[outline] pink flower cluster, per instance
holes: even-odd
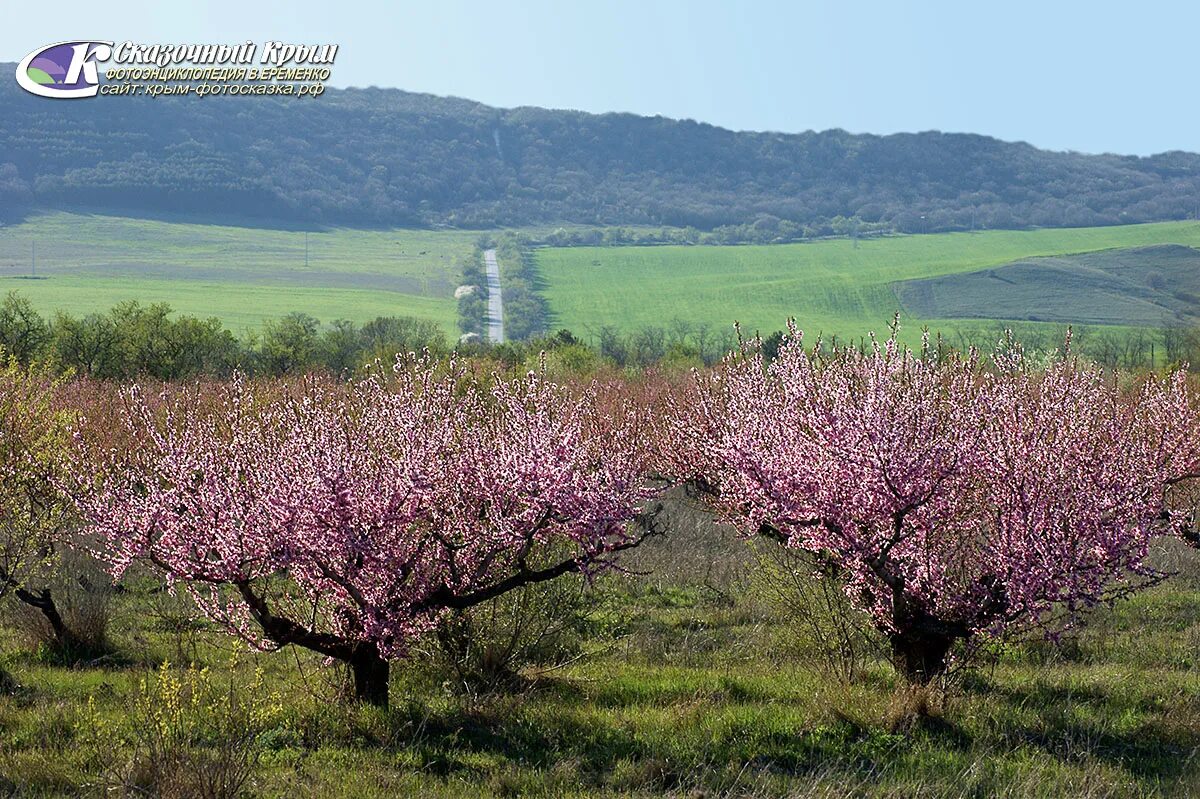
[[[393,370],[347,387],[309,380],[299,390],[240,382],[150,399],[130,389],[119,431],[78,433],[67,486],[100,554],[118,577],[135,562],[147,564],[194,593],[207,615],[265,648],[295,643],[352,663],[398,657],[448,609],[467,608],[529,583],[605,568],[641,539],[632,523],[649,497],[642,411],[591,390],[573,394],[537,375],[482,381],[459,367],[408,355]],[[1129,385],[1066,354],[1034,368],[1015,345],[1000,349],[986,365],[979,356],[907,351],[893,337],[866,350],[806,348],[794,328],[771,363],[751,344],[711,372],[698,373],[690,391],[669,396],[654,438],[661,470],[702,488],[722,515],[748,535],[768,535],[818,556],[886,635],[907,675],[922,679],[942,671],[954,642],[1042,623],[1052,611],[1087,608],[1159,577],[1145,562],[1152,537],[1176,522],[1166,501],[1174,485],[1200,474],[1200,417],[1182,372]]]
[[[697,375],[693,393],[674,401],[662,435],[671,471],[702,486],[723,515],[747,535],[767,534],[816,554],[841,575],[849,595],[892,639],[941,638],[943,643],[1038,622],[1055,607],[1070,610],[1094,604],[1154,575],[1145,562],[1149,542],[1161,525],[1169,486],[1200,471],[1200,420],[1181,373],[1147,380],[1133,391],[1122,389],[1112,377],[1067,355],[1035,370],[1014,345],[1000,351],[986,369],[975,354],[941,356],[927,345],[916,354],[898,345],[894,337],[863,352],[853,349],[804,351],[802,336],[793,328],[774,361],[767,364],[757,346],[747,346],[714,372]]]
[[[206,613],[255,644],[272,647],[294,642],[346,660],[358,643],[367,642],[384,657],[400,656],[414,637],[429,629],[447,607],[465,607],[518,585],[566,571],[605,568],[613,554],[631,542],[630,524],[645,497],[642,460],[633,427],[600,418],[593,394],[574,397],[537,374],[483,382],[460,369],[411,356],[399,359],[393,375],[369,379],[347,388],[308,380],[298,394],[262,398],[253,386],[238,379],[218,389],[215,407],[204,406],[196,392],[150,402],[135,389],[129,392],[121,446],[77,441],[72,492],[102,555],[118,577],[134,562],[147,563],[194,591]]]

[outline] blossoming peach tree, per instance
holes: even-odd
[[[670,470],[693,483],[745,535],[765,535],[818,556],[842,581],[848,596],[890,641],[895,665],[908,680],[921,683],[945,672],[957,644],[1034,626],[1059,610],[1069,612],[1117,597],[1162,576],[1145,562],[1152,535],[1176,524],[1164,501],[1172,484],[1195,475],[1200,464],[1200,425],[1182,373],[1146,380],[1131,393],[1102,371],[1066,356],[1034,369],[1015,345],[1002,349],[985,365],[977,355],[939,355],[928,345],[913,353],[892,338],[863,352],[850,348],[805,350],[802,335],[793,328],[771,364],[752,342],[711,373],[697,374],[694,390],[674,402],[662,426]]]
[[[390,380],[378,375],[347,388],[311,381],[291,396],[258,397],[251,386],[237,379],[203,402],[194,393],[152,402],[135,390],[129,394],[120,446],[79,440],[71,492],[100,552],[118,578],[134,562],[146,564],[193,593],[207,616],[258,647],[301,646],[350,665],[358,698],[386,705],[389,661],[398,658],[448,610],[468,608],[525,585],[577,571],[597,572],[654,530],[633,523],[647,497],[636,417],[600,415],[593,393],[575,397],[537,374],[488,382],[414,356],[400,359]]]
[[[55,473],[67,444],[67,414],[55,405],[55,391],[59,386],[45,374],[25,370],[0,352],[0,598],[12,593],[18,600],[43,613],[56,634],[65,639],[67,631],[48,587],[32,585],[40,578],[51,560],[62,532],[68,527],[67,504],[57,489]]]

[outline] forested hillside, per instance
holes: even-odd
[[[956,229],[1099,225],[1192,217],[1200,204],[1200,155],[1176,152],[1146,158],[1050,152],[976,135],[925,133],[884,136],[854,135],[839,130],[794,134],[734,132],[691,121],[525,108],[505,110],[463,100],[380,89],[331,90],[319,99],[116,97],[67,102],[34,98],[7,79],[0,81],[0,214],[12,220],[37,207],[152,213],[179,213],[198,220],[231,217],[364,226],[450,224],[468,227],[565,223],[691,226],[704,230],[738,225],[738,238],[761,241],[877,229],[915,232]]]

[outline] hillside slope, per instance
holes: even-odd
[[[193,221],[265,220],[362,226],[449,224],[468,227],[571,223],[696,226],[752,225],[755,240],[795,236],[799,225],[813,235],[847,228],[836,217],[851,217],[901,231],[1096,225],[1185,218],[1195,215],[1200,197],[1200,156],[1175,152],[1147,158],[1050,152],[980,136],[930,132],[887,136],[853,135],[840,130],[794,134],[735,132],[691,121],[528,108],[498,109],[473,102],[383,89],[332,90],[317,100],[253,97],[104,97],[82,101],[49,101],[26,94],[7,78],[0,80],[0,218],[18,218],[34,207],[141,215],[176,214]]]
[[[1133,297],[1136,284],[1164,302],[1171,291],[1184,292],[1200,281],[1200,222],[1175,222],[1095,228],[1051,229],[888,237],[858,242],[842,239],[769,246],[694,247],[677,246],[537,249],[534,257],[553,327],[566,327],[596,342],[605,326],[628,332],[659,328],[668,334],[678,321],[697,329],[705,325],[714,335],[729,330],[736,319],[748,333],[780,330],[790,316],[810,335],[858,337],[871,330],[882,331],[895,313],[902,312],[906,341],[917,343],[922,324],[949,335],[967,317],[1017,320],[1030,319],[1030,304],[1053,288],[1051,279],[1037,283],[1032,294],[1009,302],[994,288],[973,293],[979,313],[949,303],[964,290],[952,286],[957,279],[971,283],[982,270],[1002,271],[1006,264],[1089,253],[1101,263],[1114,251],[1124,251],[1119,260],[1107,263],[1111,279],[1124,281]],[[1135,315],[1127,308],[1100,319],[1090,303],[1096,295],[1075,293],[1075,285],[1062,291],[1056,316],[1044,311],[1045,322],[1088,322],[1156,326],[1172,321],[1148,312]],[[897,299],[897,283],[903,293],[906,281],[924,281],[948,288],[934,292],[947,303],[923,304]],[[1199,297],[1189,306],[1174,307],[1200,312]],[[1076,256],[1080,264],[1090,256]]]
[[[898,283],[893,287],[906,312],[925,318],[972,318],[1156,326],[1172,324],[1195,324],[1200,318],[1200,249],[1168,244],[1017,261],[997,268]]]

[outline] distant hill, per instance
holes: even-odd
[[[319,99],[112,97],[78,101],[47,100],[24,93],[10,78],[13,65],[0,65],[0,216],[15,219],[38,207],[72,210],[100,209],[137,215],[175,214],[199,221],[212,218],[362,226],[448,224],[466,227],[568,223],[691,226],[706,230],[740,225],[742,237],[761,241],[873,227],[911,232],[961,229],[1100,225],[1189,218],[1200,208],[1200,155],[1176,152],[1146,158],[1052,152],[975,135],[926,133],[879,136],[832,131],[793,134],[735,132],[692,121],[529,108],[499,109],[468,101],[383,89],[331,90]]]
[[[898,283],[893,287],[906,312],[922,318],[976,318],[1143,326],[1194,325],[1200,322],[1200,249],[1178,245],[1160,245],[1024,260],[990,269]]]

